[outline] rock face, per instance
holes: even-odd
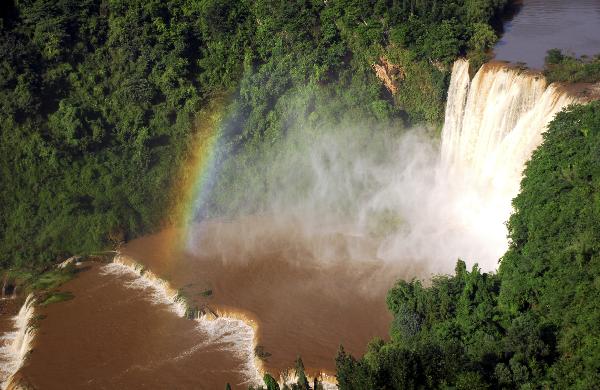
[[[405,76],[404,70],[398,65],[396,65],[390,62],[384,57],[380,57],[379,62],[372,65],[377,77],[383,82],[385,86],[393,95],[398,91],[397,82],[404,80]]]

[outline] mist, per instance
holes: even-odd
[[[543,139],[542,134],[556,113],[577,100],[565,91],[534,75],[492,64],[485,64],[471,81],[468,61],[458,59],[453,67],[441,137],[424,127],[403,129],[397,123],[365,122],[347,117],[331,125],[317,122],[300,112],[288,115],[296,121],[283,138],[250,153],[242,153],[224,164],[212,192],[217,201],[207,206],[222,209],[230,222],[260,216],[260,221],[251,222],[227,241],[213,235],[211,244],[202,239],[201,229],[192,229],[190,249],[204,251],[211,247],[218,252],[238,248],[237,258],[246,259],[258,246],[267,247],[274,241],[302,248],[303,261],[313,260],[320,264],[343,261],[377,261],[396,266],[411,277],[426,277],[439,273],[451,273],[459,257],[470,266],[477,263],[483,271],[494,271],[508,246],[506,223],[513,211],[511,201],[517,195],[524,166]]]
[[[191,251],[218,254],[225,259],[249,260],[273,246],[294,248],[296,256],[288,256],[287,261],[313,261],[323,265],[344,261],[379,261],[401,268],[408,277],[427,277],[433,273],[451,273],[459,257],[471,264],[477,262],[483,269],[493,270],[506,247],[506,230],[503,219],[493,211],[497,201],[486,192],[473,187],[465,178],[453,174],[441,162],[439,140],[425,128],[399,129],[373,129],[357,125],[323,129],[302,127],[288,133],[284,140],[261,154],[261,159],[251,164],[245,159],[245,168],[226,171],[243,191],[227,198],[229,209],[222,228],[207,228],[202,223],[191,230],[188,246]]]

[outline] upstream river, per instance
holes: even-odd
[[[585,55],[591,56],[600,54],[600,0],[525,0],[516,2],[513,16],[504,21],[504,33],[494,49],[496,59],[514,62],[522,62],[533,68],[539,69],[543,67],[545,55],[549,49],[558,48],[564,51],[578,56]]]

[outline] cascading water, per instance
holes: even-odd
[[[254,385],[260,384],[262,376],[260,372],[260,368],[255,357],[254,348],[255,329],[247,321],[229,316],[222,316],[216,317],[209,315],[203,315],[199,313],[195,319],[198,325],[198,329],[206,336],[206,343],[215,346],[219,346],[222,350],[226,350],[238,356],[245,362],[241,370],[248,383]],[[178,317],[185,317],[188,308],[177,292],[164,280],[156,276],[152,271],[146,270],[140,265],[126,256],[119,254],[111,262],[103,267],[103,272],[109,274],[117,274],[128,273],[137,276],[132,282],[127,284],[128,287],[139,289],[147,289],[151,291],[151,298],[153,302],[166,304]],[[183,351],[183,354],[188,354],[194,351]]]
[[[463,174],[467,174],[482,185],[492,186],[494,190],[509,191],[513,195],[517,190],[524,165],[533,151],[542,142],[542,134],[556,113],[566,106],[578,100],[559,89],[555,84],[547,86],[543,76],[521,72],[496,64],[485,64],[477,73],[471,83],[468,74],[468,61],[459,60],[454,64],[448,97],[445,122],[442,135],[442,160],[444,165]]]
[[[13,319],[15,330],[3,336],[3,345],[0,349],[0,355],[2,363],[0,366],[0,374],[2,378],[1,388],[5,389],[10,385],[12,377],[21,367],[25,361],[27,354],[31,349],[35,331],[30,325],[34,315],[34,307],[35,301],[33,294],[29,294],[19,312]]]
[[[509,68],[501,64],[490,63],[483,65],[471,81],[469,75],[469,62],[461,59],[456,61],[453,67],[447,102],[445,121],[442,133],[441,158],[441,175],[458,185],[457,190],[463,189],[464,195],[459,196],[459,218],[467,229],[482,229],[486,231],[491,245],[495,245],[496,260],[506,249],[506,229],[504,224],[511,212],[511,199],[517,195],[523,170],[532,153],[542,143],[542,134],[557,112],[578,100],[555,84],[547,85],[546,80],[540,75]]]

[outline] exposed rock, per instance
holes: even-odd
[[[62,269],[63,269],[72,264],[74,264],[80,260],[81,258],[81,256],[73,256],[62,262],[57,265],[57,268]]]
[[[430,59],[429,62],[434,67],[441,72],[447,72],[448,70],[447,68],[442,62],[435,60]]]
[[[374,63],[372,66],[375,72],[377,77],[383,82],[385,86],[392,94],[396,93],[398,89],[397,85],[398,81],[402,81],[405,77],[405,73],[402,67],[393,63],[389,62],[383,55],[380,59],[380,63]]]
[[[204,317],[209,320],[214,320],[218,318],[219,317],[218,314],[207,306],[204,307],[204,308],[200,310],[200,314]]]

